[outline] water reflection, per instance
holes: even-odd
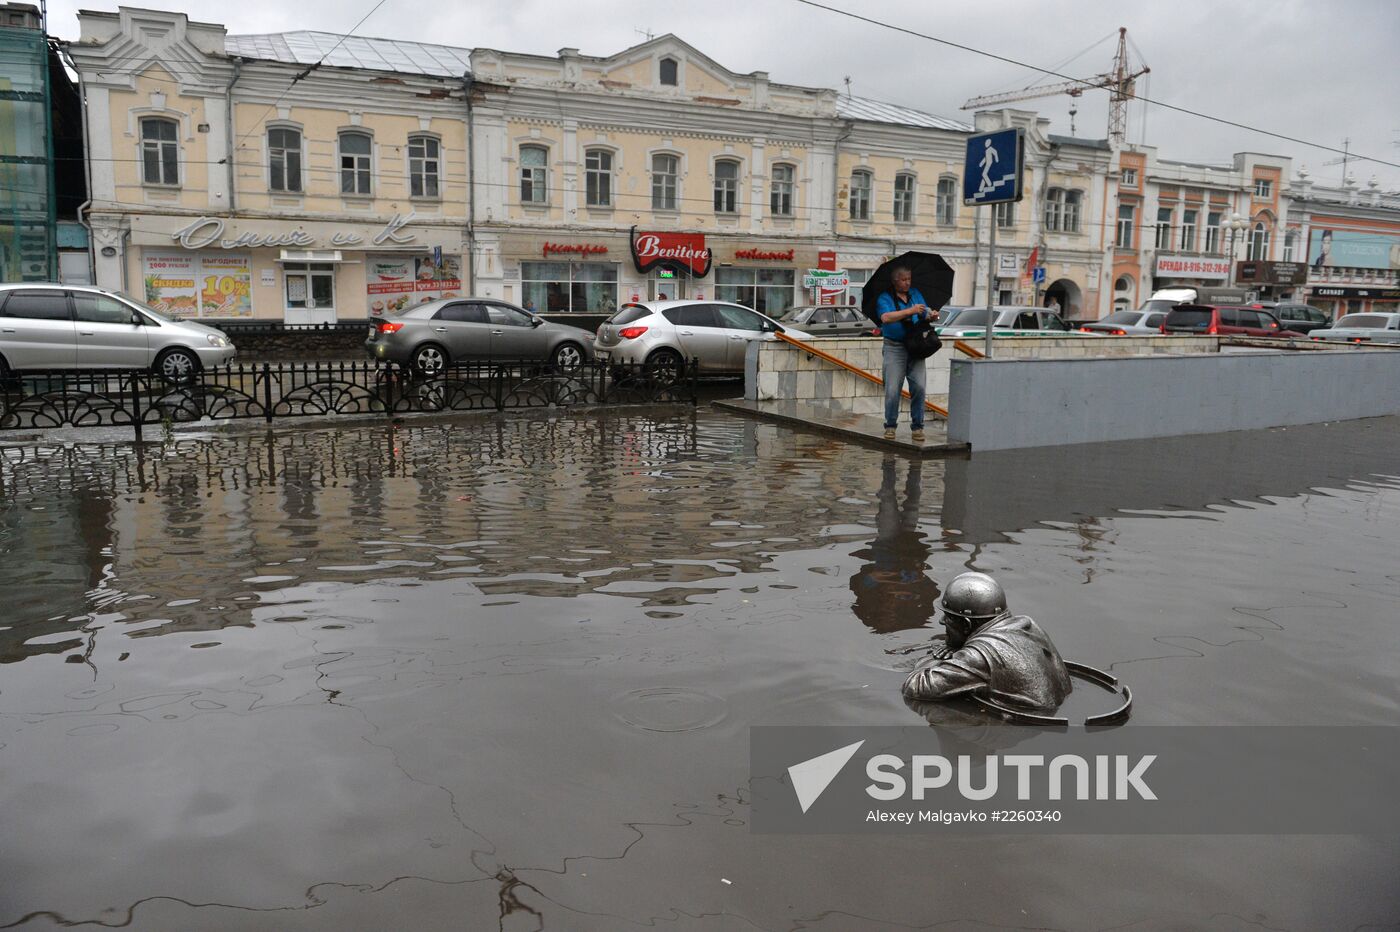
[[[922,491],[922,460],[906,460],[902,500],[897,488],[898,459],[891,456],[883,459],[876,517],[877,534],[866,549],[857,551],[852,555],[867,561],[850,580],[850,588],[855,598],[853,610],[857,617],[874,631],[885,633],[924,626],[932,621],[940,586],[928,575],[928,562],[932,550],[919,526]]]

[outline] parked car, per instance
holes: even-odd
[[[549,321],[498,299],[456,297],[440,299],[398,310],[372,320],[364,347],[372,359],[408,367],[423,375],[435,375],[455,362],[493,360],[544,360],[566,371],[577,367],[592,357],[593,335],[583,329]]]
[[[1284,328],[1306,334],[1318,329],[1329,326],[1330,320],[1326,312],[1308,305],[1293,303],[1278,303],[1269,309]]]
[[[790,308],[776,320],[785,326],[798,327],[814,337],[825,336],[859,336],[871,334],[875,326],[855,305],[838,305],[834,306],[803,306]]]
[[[1098,321],[1082,325],[1079,329],[1086,332],[1114,335],[1157,335],[1161,333],[1161,327],[1167,312],[1161,309],[1153,310],[1145,309],[1117,311]]]
[[[1302,333],[1285,329],[1270,312],[1257,308],[1235,307],[1211,305],[1178,305],[1168,312],[1161,328],[1162,333],[1188,333],[1214,335],[1232,335],[1256,337],[1303,337]]]
[[[1332,327],[1315,329],[1308,335],[1315,341],[1326,341],[1400,343],[1400,313],[1358,313],[1343,315]]]
[[[783,332],[797,339],[811,339],[808,333],[781,323],[741,305],[701,300],[672,300],[626,304],[598,329],[593,351],[598,359],[616,363],[639,364],[658,374],[678,371],[683,360],[697,359],[699,372],[703,374],[743,373],[748,344],[754,340],[775,338],[776,333]]]
[[[1058,314],[1045,308],[1026,306],[999,306],[995,309],[994,335],[1017,336],[1040,335],[1063,336],[1086,336],[1095,335],[1072,329]],[[935,328],[943,338],[964,339],[984,336],[988,315],[987,307],[968,307],[961,310],[955,317],[953,322],[946,324],[941,321]]]
[[[196,322],[171,319],[125,296],[93,287],[30,283],[0,285],[0,376],[12,370],[147,368],[170,381],[184,381],[202,369],[226,365],[236,356],[236,348],[224,333]]]

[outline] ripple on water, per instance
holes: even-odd
[[[698,689],[679,687],[657,687],[630,691],[614,697],[610,703],[610,711],[617,720],[632,727],[654,732],[686,732],[714,726],[724,720],[728,713],[728,706],[724,699]]]

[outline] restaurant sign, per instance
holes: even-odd
[[[605,254],[609,251],[607,245],[590,243],[557,243],[547,241],[543,243],[542,254],[546,257],[558,254],[570,254],[584,256]]]
[[[704,234],[666,232],[640,232],[633,226],[630,238],[632,254],[637,271],[645,275],[657,267],[685,273],[702,278],[708,274],[712,261],[712,251],[706,247]]]
[[[793,261],[796,250],[790,249],[783,251],[767,251],[751,248],[735,250],[735,259]]]

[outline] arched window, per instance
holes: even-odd
[[[440,181],[442,156],[440,140],[431,136],[419,135],[409,137],[408,144],[410,187],[410,196],[421,198],[440,198]]]
[[[611,189],[613,156],[610,151],[602,149],[590,149],[585,152],[586,205],[590,207],[612,207]]]
[[[795,170],[793,165],[777,164],[771,168],[771,188],[770,209],[773,216],[788,217],[793,216],[793,197],[795,181]]]
[[[143,166],[143,183],[155,185],[179,185],[178,148],[178,125],[175,120],[160,118],[145,118],[140,121],[141,131],[141,151]]]
[[[870,220],[870,203],[873,178],[871,173],[862,169],[852,172],[850,184],[849,215],[851,220]]]
[[[341,193],[348,195],[368,195],[372,193],[371,180],[371,154],[372,140],[368,134],[359,132],[344,132],[339,135]]]
[[[957,179],[953,177],[943,177],[938,181],[935,205],[935,219],[937,224],[943,226],[954,226],[956,215],[955,197],[956,198]]]
[[[292,193],[299,193],[303,191],[302,171],[302,135],[299,130],[286,127],[273,127],[268,130],[269,176],[269,186],[271,190]]]
[[[898,173],[895,178],[893,211],[894,221],[902,223],[908,223],[913,222],[915,194],[915,175],[908,173]]]
[[[520,198],[522,204],[545,204],[548,200],[547,173],[548,169],[548,150],[540,146],[521,146],[520,151]]]
[[[737,200],[740,166],[738,162],[733,160],[720,160],[715,163],[714,208],[716,213],[731,214],[738,212]]]
[[[1257,221],[1252,228],[1249,241],[1249,260],[1266,260],[1268,257],[1270,241],[1270,235],[1268,227],[1263,221]]]
[[[667,57],[660,60],[659,65],[659,79],[661,84],[667,86],[678,86],[678,63],[675,59]]]
[[[677,209],[679,168],[679,158],[674,155],[661,153],[652,156],[652,210],[673,211]]]

